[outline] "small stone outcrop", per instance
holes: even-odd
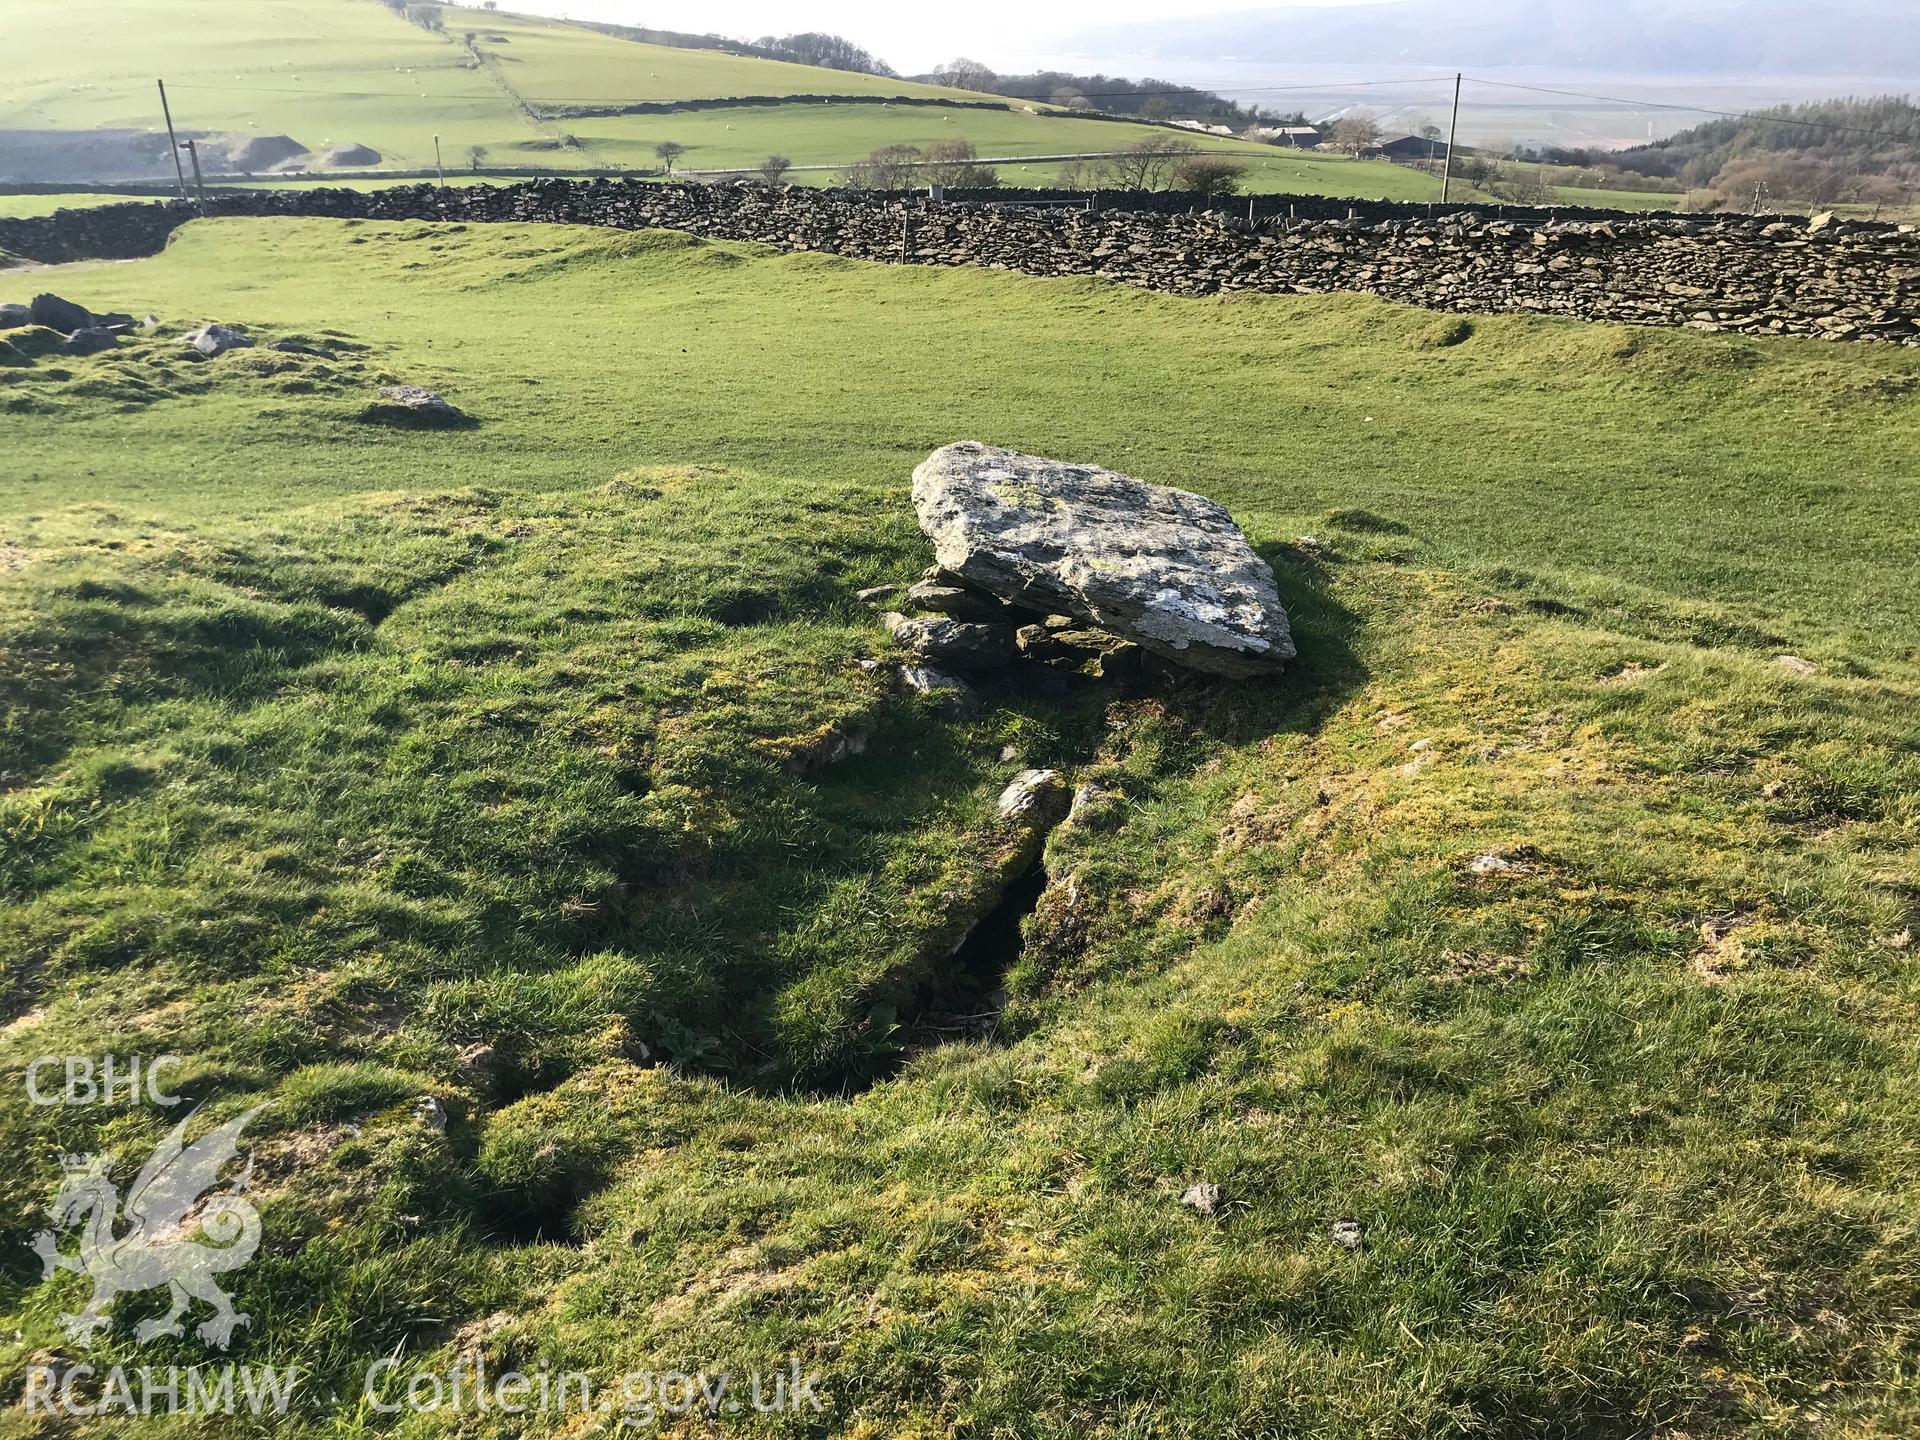
[[[1016,655],[1015,632],[1011,625],[964,622],[942,617],[904,620],[893,629],[895,642],[929,665],[957,671],[972,671],[998,668],[1010,662]]]
[[[1272,572],[1220,504],[1189,492],[1151,485],[1097,466],[1067,463],[966,441],[936,450],[913,474],[913,503],[943,572],[975,591],[1041,615],[1063,614],[1189,669],[1235,678],[1276,674],[1296,652]],[[1024,649],[1102,642],[1102,636],[1062,630],[1007,638]],[[919,621],[909,643],[954,629],[999,630],[1005,627]]]
[[[185,336],[183,342],[204,357],[214,358],[234,349],[252,347],[254,343],[244,332],[234,327],[214,323],[210,323]]]
[[[84,307],[51,293],[42,293],[33,298],[28,308],[30,322],[69,335],[94,325],[93,315]]]
[[[471,423],[464,412],[427,387],[409,384],[380,387],[380,399],[367,407],[361,418],[371,421],[427,427],[449,427]]]
[[[60,347],[62,353],[69,355],[89,355],[116,347],[119,343],[116,334],[107,328],[95,326],[75,330]]]
[[[0,304],[0,329],[9,329],[22,328],[33,323],[30,306],[18,303]]]

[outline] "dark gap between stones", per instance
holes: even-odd
[[[1023,921],[1035,911],[1049,879],[1043,863],[1038,862],[1009,884],[991,910],[978,921],[956,949],[901,1007],[900,1045],[857,1089],[893,1076],[914,1054],[948,1043],[992,1038],[998,1031],[1005,1000],[1002,981],[1024,952]]]

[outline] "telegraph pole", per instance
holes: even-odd
[[[1446,204],[1449,195],[1451,164],[1457,137],[1457,128],[1462,76],[1457,72],[1448,142],[1448,150],[1443,169],[1441,203]]]
[[[181,199],[186,199],[186,190],[179,152],[179,144],[176,137],[164,86],[164,80],[156,79],[176,171],[178,192]]]
[[[438,188],[444,189],[444,175],[441,156],[441,147],[440,138],[437,134],[433,136],[436,162],[436,181]]]
[[[191,140],[184,142],[190,157],[195,178],[195,187],[199,211],[204,217],[205,211],[205,197],[203,179],[195,141]]]

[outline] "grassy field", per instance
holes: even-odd
[[[42,1053],[184,1055],[179,1088],[230,1116],[271,1100],[249,1131],[266,1240],[228,1284],[252,1320],[233,1357],[314,1371],[282,1434],[585,1435],[606,1415],[388,1415],[355,1398],[374,1358],[399,1356],[399,1380],[477,1357],[500,1369],[820,1371],[825,1413],[672,1419],[672,1435],[1902,1436],[1915,1430],[1920,1134],[1917,515],[1920,355],[1498,316],[1446,319],[1361,296],[1177,299],[1101,283],[882,266],[666,236],[527,226],[221,221],[189,225],[158,258],[31,277],[85,303],[163,316],[161,335],[77,361],[17,334],[0,368],[0,771],[0,1074]],[[1277,568],[1302,660],[1275,682],[997,691],[967,720],[888,696],[856,663],[889,643],[853,592],[923,566],[906,477],[930,448],[964,436],[1102,464],[1220,498]],[[933,1043],[950,911],[994,855],[993,796],[1020,765],[1052,765],[1111,794],[1056,837],[993,1036]],[[172,1115],[2,1106],[0,1375],[59,1348],[78,1277],[42,1287],[28,1248],[68,1151],[115,1150],[123,1183]],[[475,417],[467,429],[393,430],[363,418],[375,384],[430,383]],[[309,340],[328,357],[255,350],[188,364],[170,337],[209,318]],[[128,1301],[90,1360],[191,1364],[198,1342],[132,1337],[159,1297]],[[825,732],[871,726],[866,753],[820,771],[796,764]],[[1222,1188],[1211,1217],[1176,1202],[1199,1179]]]
[[[369,0],[197,0],[190,12],[105,0],[16,0],[7,17],[15,86],[0,104],[0,128],[71,130],[110,127],[155,129],[160,122],[154,76],[167,78],[176,124],[191,131],[290,135],[316,153],[347,142],[372,146],[392,169],[431,167],[436,136],[447,168],[461,170],[479,148],[490,165],[655,167],[655,144],[669,139],[692,147],[684,163],[696,167],[752,166],[776,151],[799,164],[848,164],[884,145],[966,137],[985,155],[1055,155],[1121,149],[1147,138],[1174,138],[1165,130],[1073,118],[1040,106],[1036,112],[859,104],[752,107],[646,115],[541,118],[562,107],[768,95],[809,94],[984,98],[938,87],[712,52],[642,45],[546,19],[447,9],[445,34],[430,34]],[[1424,198],[1437,188],[1430,179],[1385,163],[1301,156],[1222,137],[1193,136],[1201,148],[1240,156],[1250,165],[1249,189],[1377,198]],[[1007,166],[1008,183],[1048,184],[1059,166]],[[801,174],[795,181],[823,184],[838,176]]]
[[[943,95],[958,92],[875,77],[709,52],[636,44],[549,20],[448,9],[444,35],[407,23],[373,0],[197,0],[184,16],[178,7],[105,0],[16,0],[7,11],[13,84],[0,109],[0,129],[158,128],[160,121],[154,77],[167,79],[175,120],[182,129],[291,135],[314,151],[349,142],[373,146],[391,166],[431,166],[436,134],[449,160],[478,145],[503,148],[547,133],[516,108],[515,100],[584,103],[799,93]],[[488,63],[478,69],[462,38],[470,27]]]

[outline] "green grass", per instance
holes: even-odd
[[[1096,282],[884,267],[665,236],[526,226],[221,221],[188,226],[158,258],[32,277],[86,303],[165,316],[163,335],[78,361],[17,335],[0,370],[0,700],[1,1071],[42,1053],[184,1054],[186,1088],[232,1111],[272,1098],[252,1133],[267,1241],[234,1290],[255,1319],[235,1357],[318,1369],[296,1433],[453,1433],[447,1416],[404,1425],[325,1400],[381,1354],[439,1370],[476,1348],[491,1368],[822,1370],[826,1418],[737,1417],[730,1434],[1308,1435],[1910,1434],[1916,1284],[1916,867],[1915,440],[1920,359],[1906,352],[1499,317],[1439,317],[1359,296],[1178,299]],[[855,660],[888,651],[854,591],[924,565],[906,476],[932,446],[966,436],[1109,465],[1223,500],[1277,567],[1303,659],[1277,682],[1008,693],[959,722],[885,695]],[[1054,764],[1112,794],[1054,841],[998,1038],[926,1048],[886,1075],[948,915],[993,859],[992,796],[1020,764]],[[11,1166],[0,1188],[8,1373],[59,1337],[75,1281],[39,1289],[25,1249],[67,1151],[115,1146],[125,1163],[162,1132],[150,1111],[0,1109]],[[397,432],[359,418],[376,384],[432,383],[477,418],[470,429]],[[170,336],[208,317],[317,341],[331,359],[258,350],[189,364]],[[809,775],[791,762],[826,729],[873,726],[865,754]],[[189,1363],[192,1341],[134,1346],[135,1300],[94,1359]],[[1210,1220],[1175,1203],[1199,1178],[1225,1192]],[[452,1113],[444,1136],[413,1116],[423,1093]],[[1328,1239],[1343,1217],[1367,1227],[1357,1254]],[[460,1433],[516,1433],[498,1413]]]
[[[198,0],[186,14],[95,0],[18,0],[8,17],[15,88],[0,106],[0,128],[75,130],[105,127],[159,128],[154,75],[166,77],[176,123],[185,130],[290,135],[316,153],[347,142],[373,146],[389,169],[431,168],[437,135],[443,162],[457,171],[479,147],[490,165],[656,167],[655,144],[668,139],[693,147],[684,164],[705,168],[751,166],[777,151],[799,164],[848,164],[885,145],[966,137],[985,155],[1054,155],[1117,150],[1171,131],[1072,118],[1044,106],[1014,111],[863,104],[749,107],[652,115],[536,118],[534,114],[568,106],[796,94],[985,98],[940,87],[712,52],[643,45],[541,18],[448,9],[444,36],[401,21],[373,0]],[[1250,164],[1249,189],[1419,200],[1438,192],[1431,178],[1384,163],[1278,153],[1272,146],[1194,135],[1201,148],[1238,156]],[[1059,165],[1005,166],[1007,184],[1051,184]],[[485,68],[476,70],[461,38],[474,30]],[[824,184],[838,175],[800,174],[795,181]]]
[[[680,164],[695,169],[754,166],[775,150],[799,165],[832,165],[858,160],[885,144],[923,147],[942,140],[965,139],[986,158],[1110,153],[1149,140],[1190,143],[1207,152],[1228,156],[1247,166],[1243,187],[1253,193],[1291,192],[1368,198],[1423,199],[1438,196],[1438,183],[1427,175],[1385,162],[1285,151],[1259,143],[1045,113],[916,107],[794,105],[568,120],[563,128],[589,142],[592,152],[619,164],[652,165],[654,145],[669,139],[690,147]],[[1063,163],[1055,159],[1031,165],[997,165],[1003,184],[1040,187],[1056,183]],[[844,175],[834,172],[790,176],[801,183],[838,182]]]
[[[153,76],[166,78],[175,121],[182,129],[291,135],[314,152],[349,142],[372,146],[395,169],[431,166],[436,134],[450,163],[476,145],[499,148],[549,133],[516,110],[513,97],[556,103],[688,99],[771,94],[956,94],[934,87],[710,52],[641,45],[544,19],[449,9],[442,36],[408,24],[372,0],[198,0],[184,16],[177,7],[131,7],[114,0],[21,0],[9,9],[9,56],[16,69],[10,98],[0,106],[0,127],[29,129],[158,128],[161,120]],[[474,70],[461,38],[469,28],[506,39],[479,41],[493,72]]]
[[[26,218],[47,215],[61,208],[86,208],[154,197],[86,191],[49,194],[0,195],[0,218]]]

